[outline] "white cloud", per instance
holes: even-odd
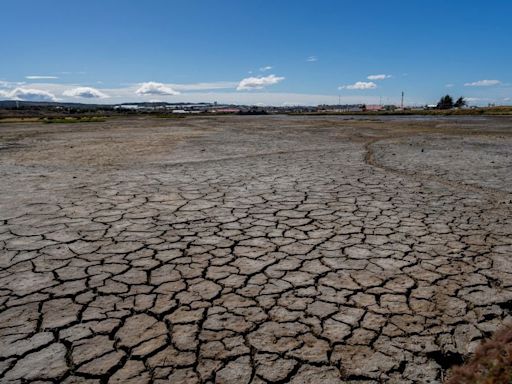
[[[367,79],[370,80],[382,80],[387,79],[392,77],[391,75],[383,74],[379,74],[375,75],[371,75],[367,76]]]
[[[272,69],[274,67],[270,66],[263,66],[265,67],[261,67],[259,70],[262,72],[268,71]]]
[[[501,84],[502,83],[498,80],[479,80],[479,81],[467,83],[464,84],[464,86],[473,87],[484,87],[493,86]]]
[[[9,91],[3,91],[4,97],[15,100],[26,101],[58,101],[54,94],[44,90],[19,87]]]
[[[33,75],[29,75],[24,77],[27,79],[33,80],[50,79],[58,79],[58,77],[56,76],[49,76]]]
[[[135,92],[136,94],[145,96],[146,95],[176,95],[180,94],[179,92],[166,85],[162,83],[152,82],[146,82],[141,84],[139,88]]]
[[[269,85],[273,85],[278,83],[285,79],[284,77],[279,77],[272,74],[267,76],[257,77],[249,77],[241,80],[237,86],[237,90],[246,90],[261,89]]]
[[[346,85],[338,87],[338,89],[361,90],[366,90],[373,89],[377,88],[377,84],[373,82],[363,82],[359,81],[353,84],[347,85]]]
[[[470,104],[481,105],[489,104],[490,103],[494,103],[498,102],[498,99],[491,97],[481,97],[483,98],[475,97],[468,97],[464,99]]]
[[[449,83],[445,85],[446,88],[450,88],[454,87],[454,84],[450,83]]]
[[[13,88],[27,84],[26,82],[14,82],[2,80],[0,80],[0,87],[12,89]]]
[[[486,101],[490,99],[483,98],[471,97],[466,97],[465,99],[467,103],[472,104],[477,104]]]
[[[232,104],[238,104],[255,105],[259,104],[279,106],[286,102],[292,105],[303,105],[336,104],[340,102],[344,104],[379,104],[379,96],[361,95],[342,96],[334,95],[294,93],[267,92],[263,90],[258,92],[246,91],[232,92],[230,88],[223,91],[198,90],[191,92],[185,92],[179,95],[156,95],[146,98],[151,101],[184,102],[214,102]],[[140,101],[140,96],[135,93],[139,86],[131,84],[122,87],[112,88],[100,88],[99,90],[110,96],[109,98],[79,99],[83,102],[111,104]],[[63,95],[65,91],[77,88],[78,85],[54,84],[49,83],[45,84],[33,84],[21,86],[4,87],[0,93],[10,93],[12,89],[19,87],[42,90],[54,95],[62,95],[62,98],[56,101],[76,101],[77,99]],[[390,99],[389,103],[398,103],[400,100]],[[417,104],[425,104],[421,99]],[[191,87],[192,83],[184,86]],[[13,99],[6,94],[6,98]]]
[[[329,95],[308,93],[284,93],[274,90],[272,92],[263,90],[253,92],[254,88],[233,92],[241,82],[225,82],[177,84],[164,83],[164,86],[173,90],[183,92],[179,95],[161,95],[145,96],[144,100],[157,100],[169,102],[216,102],[221,103],[255,105],[262,103],[266,105],[281,105],[285,102],[294,105],[338,104],[338,102],[345,104],[379,104],[379,98],[374,92],[352,91],[351,95],[342,95],[339,100],[337,93]],[[17,95],[20,100],[32,96],[32,100],[36,99],[50,101],[54,98],[62,101],[91,103],[112,104],[141,101],[141,96],[136,92],[142,85],[132,83],[119,85],[115,87],[95,86],[100,92],[107,94],[109,98],[77,98],[65,96],[63,93],[86,85],[43,82],[37,82],[25,84],[10,82],[0,79],[0,99],[12,99]],[[43,94],[37,94],[17,91],[16,95],[10,96],[11,92],[17,88],[47,92],[46,98]],[[421,99],[415,100],[408,100],[412,104],[423,105],[427,102]],[[386,103],[400,103],[399,97],[386,99]],[[501,102],[503,97],[511,96],[507,89],[505,93],[499,94]],[[260,83],[257,87],[265,87]]]
[[[310,56],[305,60],[309,62],[314,62],[318,61],[318,60],[317,56]]]
[[[63,95],[68,97],[89,98],[106,98],[110,97],[106,94],[102,92],[97,89],[90,87],[79,87],[71,89],[70,89],[63,92]]]

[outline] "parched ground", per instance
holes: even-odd
[[[460,363],[486,337],[512,318],[512,118],[366,118],[260,116],[172,119],[133,118],[83,124],[0,124],[0,383],[296,383],[440,383],[447,368]]]

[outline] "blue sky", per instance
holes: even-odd
[[[1,3],[0,44],[0,99],[55,100],[102,103],[114,103],[124,101],[212,101],[255,104],[297,104],[342,103],[397,103],[403,89],[407,104],[433,103],[443,94],[464,95],[474,104],[512,104],[512,2],[495,0],[364,1],[318,0],[313,1],[265,0],[258,1],[206,0],[169,1],[91,0],[6,0]]]

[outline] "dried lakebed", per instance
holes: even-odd
[[[0,124],[0,383],[83,383],[440,383],[448,367],[461,362],[479,342],[512,318],[512,173],[509,162],[512,145],[512,120],[504,118],[442,119],[353,119],[330,117],[274,117],[196,118],[172,120],[134,118],[79,125]]]

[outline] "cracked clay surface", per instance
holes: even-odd
[[[162,119],[123,119],[91,124],[0,124],[0,383],[294,383],[440,383],[448,366],[459,362],[483,339],[512,317],[512,235],[511,176],[512,120],[504,118],[456,119],[353,119],[330,117],[274,117]]]

